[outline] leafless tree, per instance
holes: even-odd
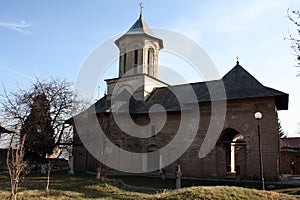
[[[71,124],[66,123],[66,119],[71,118],[77,111],[81,111],[82,101],[77,100],[74,96],[73,92],[71,88],[71,84],[65,80],[54,79],[48,80],[41,80],[37,78],[32,84],[30,88],[20,88],[16,91],[11,92],[7,92],[5,88],[0,96],[1,100],[0,104],[4,119],[13,127],[18,124],[19,128],[23,126],[25,121],[30,113],[32,104],[34,103],[34,99],[37,95],[41,94],[45,94],[50,103],[51,125],[55,131],[54,136],[56,140],[56,146],[63,148],[70,144],[72,140]]]
[[[287,12],[287,16],[290,21],[296,26],[296,30],[297,32],[298,33],[294,34],[289,33],[289,36],[285,38],[291,41],[291,47],[295,53],[296,55],[297,63],[297,67],[300,67],[300,11],[298,10],[292,10],[288,9]],[[300,74],[296,75],[299,76],[300,76]]]
[[[17,136],[16,133],[13,133],[10,141],[7,153],[6,164],[7,162],[7,168],[9,173],[11,186],[11,194],[10,199],[12,200],[16,200],[19,184],[22,179],[29,171],[27,167],[28,163],[28,161],[24,160],[24,152],[25,154],[24,147],[24,143],[26,139],[26,135],[24,135],[21,139],[19,136],[19,142],[18,140],[17,145],[14,145],[16,141]],[[17,146],[14,149],[13,146]]]
[[[287,11],[287,16],[290,21],[296,26],[296,34],[293,34],[289,33],[289,37],[285,38],[286,39],[290,40],[292,44],[291,43],[291,47],[295,53],[297,61],[297,67],[300,67],[300,10],[294,9],[293,10],[289,9]],[[297,76],[300,77],[300,73],[298,73]]]
[[[47,165],[47,169],[48,173],[47,174],[47,183],[46,188],[45,188],[47,192],[49,191],[50,181],[50,176],[52,165],[51,161],[49,160]]]
[[[49,102],[50,106],[50,113],[51,127],[54,131],[53,138],[54,136],[55,142],[53,149],[58,148],[62,151],[68,149],[72,143],[72,135],[73,137],[72,126],[65,121],[70,118],[78,112],[83,110],[85,106],[84,101],[79,99],[73,92],[71,84],[65,80],[55,79],[53,78],[49,80],[41,80],[37,78],[36,79],[29,88],[20,88],[16,91],[8,92],[3,86],[3,92],[0,96],[0,110],[5,123],[10,126],[22,128],[29,116],[35,99],[38,95],[44,94]],[[51,167],[48,167],[48,174],[50,177],[50,171]],[[47,183],[47,188],[49,188],[49,180]]]

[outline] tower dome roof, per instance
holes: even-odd
[[[153,32],[145,21],[144,19],[143,21],[142,15],[140,15],[136,22],[133,24],[127,32],[126,34],[137,33],[144,33],[151,36],[157,37]]]
[[[143,35],[150,36],[150,37],[159,41],[160,48],[163,48],[163,41],[157,36],[154,33],[145,21],[145,19],[144,21],[141,13],[136,21],[129,29],[126,33],[116,40],[115,42],[118,46],[119,41],[123,38],[127,36],[139,35]]]

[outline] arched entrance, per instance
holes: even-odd
[[[240,174],[241,170],[245,169],[245,152],[246,142],[243,135],[238,131],[234,129],[230,128],[223,130],[221,137],[221,143],[225,152],[225,164],[226,174]]]
[[[159,153],[155,153],[157,154],[148,154],[147,157],[147,169],[150,170],[155,169],[159,169],[160,164],[160,160]],[[157,146],[155,145],[151,145],[147,147],[147,153],[154,152],[157,150]]]

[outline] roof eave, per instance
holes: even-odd
[[[145,32],[137,32],[133,33],[126,33],[121,36],[121,37],[114,41],[114,42],[118,47],[120,42],[120,41],[124,39],[122,38],[129,37],[130,37],[134,35],[136,36],[137,35],[144,35],[151,38],[152,39],[153,39],[157,40],[159,44],[159,48],[162,49],[164,48],[163,41],[163,40],[155,36],[148,34]]]
[[[288,110],[289,96],[289,95],[285,93],[282,95],[275,96],[275,102],[277,110]]]

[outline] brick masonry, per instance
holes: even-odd
[[[258,139],[257,125],[258,121],[254,117],[254,113],[260,111],[263,116],[260,121],[261,139],[264,170],[264,176],[266,180],[274,180],[279,178],[279,138],[277,130],[277,112],[274,97],[267,98],[252,98],[236,100],[231,100],[227,102],[227,111],[225,123],[220,137],[213,149],[205,158],[199,159],[199,150],[204,139],[211,119],[210,104],[206,103],[200,103],[200,120],[197,134],[192,144],[184,154],[177,160],[165,168],[167,174],[174,175],[176,164],[180,164],[183,176],[194,177],[217,177],[221,178],[234,175],[236,170],[230,173],[228,163],[228,145],[227,141],[232,140],[235,135],[241,134],[243,137],[244,145],[238,146],[236,149],[238,155],[235,156],[235,162],[240,168],[240,177],[250,179],[259,179],[259,162]],[[163,129],[155,136],[145,139],[139,139],[128,135],[124,133],[114,124],[107,135],[113,143],[125,150],[136,152],[142,152],[153,151],[162,147],[172,140],[177,131],[180,122],[181,112],[171,112],[167,114],[167,121]],[[73,150],[75,170],[96,170],[97,162],[95,158],[88,153],[84,146],[80,145],[75,145]],[[131,116],[137,124],[145,124],[149,123],[149,116],[145,114],[137,114]],[[74,142],[80,144],[77,134],[75,134]],[[169,152],[176,155],[176,148]],[[104,123],[103,117],[99,119],[100,123]]]

